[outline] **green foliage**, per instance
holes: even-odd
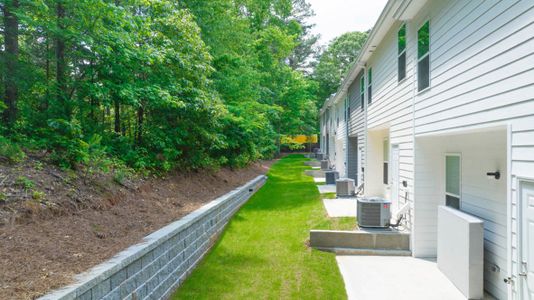
[[[324,101],[332,94],[336,92],[348,70],[357,58],[363,46],[367,39],[368,32],[350,32],[342,35],[331,41],[327,48],[319,57],[318,62],[313,74],[313,78],[318,82],[317,99],[317,104],[320,108]]]
[[[39,201],[45,198],[46,194],[44,192],[38,191],[34,191],[32,194],[32,199],[35,200]]]
[[[305,159],[300,155],[290,155],[282,159],[271,167],[266,184],[240,209],[230,222],[221,238],[203,260],[171,298],[176,299],[318,299],[346,299],[346,293],[341,275],[335,261],[335,254],[311,249],[306,246],[306,242],[309,237],[309,230],[323,225],[326,214],[317,189],[311,177],[304,175],[304,170],[310,168],[304,165]],[[354,217],[350,223],[355,224]]]
[[[307,18],[313,14],[305,0],[228,0],[206,1],[187,0],[61,1],[21,1],[16,15],[20,26],[18,37],[20,52],[18,56],[15,85],[18,91],[16,122],[0,125],[0,131],[19,136],[37,149],[47,149],[53,162],[66,169],[84,169],[86,179],[96,172],[109,172],[120,164],[140,170],[166,171],[176,167],[189,168],[217,167],[221,165],[243,166],[257,159],[272,157],[278,150],[278,141],[281,134],[305,133],[316,130],[315,84],[303,74],[317,38],[311,35]],[[1,138],[0,156],[14,162],[23,159],[23,153],[16,145]],[[6,63],[1,62],[0,71],[5,71]],[[9,107],[1,103],[0,112]],[[66,12],[62,15],[58,7]]]
[[[17,144],[0,135],[0,161],[5,160],[6,160],[11,163],[19,163],[23,161],[26,157],[26,155],[25,154]]]
[[[32,189],[35,185],[35,183],[30,179],[24,176],[18,176],[15,181],[15,185],[16,185],[22,188],[27,191],[28,190]]]

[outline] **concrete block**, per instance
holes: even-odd
[[[139,259],[128,265],[127,270],[127,276],[129,277],[133,277],[136,273],[140,271],[142,267],[142,259]]]
[[[121,299],[120,296],[120,288],[116,288],[109,293],[103,298],[101,299],[106,300],[117,300]]]
[[[87,291],[78,297],[76,297],[76,299],[83,300],[90,300],[94,299],[92,297],[92,292],[93,291],[89,290]]]
[[[326,184],[336,184],[336,182],[339,178],[339,172],[337,171],[326,171],[325,174]]]
[[[113,289],[117,287],[128,278],[127,270],[125,269],[123,269],[111,276],[111,289]]]
[[[120,295],[121,299],[125,298],[130,295],[133,291],[137,289],[136,283],[134,278],[130,278],[121,284],[120,289]]]
[[[141,258],[141,264],[143,268],[144,268],[153,262],[154,258],[154,254],[153,251],[150,251]]]
[[[438,209],[438,238],[437,261],[438,267],[465,296],[469,299],[482,299],[484,295],[483,274],[484,268],[483,264],[484,248],[484,234],[483,221],[473,216],[452,208],[441,205]]]
[[[91,289],[92,293],[92,299],[100,299],[104,297],[106,295],[111,292],[111,281],[112,280],[108,279],[101,282]]]

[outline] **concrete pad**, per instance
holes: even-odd
[[[313,170],[320,170],[321,169],[320,165],[319,167],[312,167]]]
[[[402,300],[455,300],[466,299],[458,289],[440,272],[434,260],[419,259],[411,257],[379,256],[337,256],[336,259],[345,283],[348,299],[369,300],[393,299]]]
[[[317,185],[318,191],[319,189],[320,194],[332,193],[336,193],[336,185],[334,184],[329,184],[331,185],[326,184],[324,185]]]
[[[315,177],[313,178],[315,183],[325,183],[326,181],[327,180],[323,177]]]
[[[313,170],[305,170],[305,175],[311,176],[314,177],[320,177],[325,178],[325,172],[321,170],[315,170],[311,169]]]
[[[357,198],[341,198],[339,199],[323,199],[323,203],[327,212],[329,217],[356,217],[356,212]]]
[[[310,246],[322,250],[328,250],[338,252],[342,250],[347,251],[350,249],[370,253],[367,255],[381,255],[387,250],[393,250],[397,254],[399,250],[404,254],[411,254],[410,249],[410,234],[405,232],[393,231],[389,231],[385,230],[380,232],[378,231],[372,232],[360,230],[347,231],[335,230],[310,230]],[[371,250],[385,250],[375,252]]]
[[[317,167],[320,168],[321,166],[321,162],[317,160],[311,160],[303,163],[305,164],[305,165],[313,167]]]

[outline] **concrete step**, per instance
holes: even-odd
[[[350,255],[371,256],[411,256],[412,252],[408,250],[395,250],[373,249],[365,249],[343,248],[315,248],[322,251],[332,252],[338,255]]]
[[[347,249],[351,249],[356,253],[381,253],[385,251],[401,251],[397,253],[405,253],[410,252],[410,234],[408,233],[385,229],[382,230],[375,229],[371,230],[342,231],[324,230],[310,230],[310,243],[311,247],[323,250]]]

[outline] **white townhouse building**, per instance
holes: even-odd
[[[482,219],[484,223],[484,289],[498,299],[534,299],[534,0],[389,0],[360,55],[336,94],[326,101],[321,113],[322,152],[329,146],[329,158],[342,177],[356,178],[364,184],[366,196],[379,196],[391,199],[393,211],[405,203],[410,203],[410,212],[406,222],[411,234],[411,250],[414,257],[437,257],[437,211],[439,205],[450,206]]]

